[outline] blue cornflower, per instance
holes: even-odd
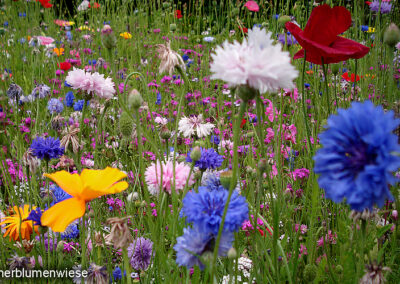
[[[210,149],[205,149],[200,147],[201,151],[201,158],[197,161],[195,162],[195,166],[199,168],[202,170],[211,169],[215,169],[221,166],[223,161],[223,157],[216,152],[212,148]],[[192,162],[192,160],[190,157],[191,150],[187,156],[186,162]]]
[[[162,98],[160,92],[157,92],[157,98],[155,103],[156,105],[160,105],[161,103]]]
[[[206,42],[210,43],[214,41],[216,39],[214,37],[210,36],[206,37],[205,37],[202,39]]]
[[[53,200],[51,204],[50,204],[51,206],[55,205],[55,204],[70,198],[73,197],[70,195],[57,185],[54,184],[50,186],[51,194],[52,192]]]
[[[212,135],[210,140],[212,144],[213,143],[217,145],[220,143],[220,139],[219,136],[215,135]]]
[[[369,27],[366,25],[361,25],[360,27],[361,31],[366,32],[368,31]]]
[[[67,39],[70,41],[72,41],[73,37],[72,33],[69,31],[67,31],[66,34]]]
[[[41,221],[42,211],[39,206],[38,208],[35,209],[31,211],[27,219],[28,220],[30,220],[34,222],[34,225],[41,226],[42,226]]]
[[[215,235],[211,235],[200,231],[196,228],[183,228],[184,234],[177,238],[177,244],[173,247],[176,252],[176,261],[179,266],[184,266],[188,268],[192,268],[196,265],[200,267],[200,269],[204,269],[205,265],[201,262],[200,257],[206,252],[212,252],[214,248],[216,237]],[[225,232],[221,235],[220,243],[218,249],[218,256],[226,256],[228,251],[232,247],[232,243],[234,238],[233,233]]]
[[[217,235],[220,226],[225,205],[228,199],[229,192],[226,190],[220,190],[208,191],[207,189],[200,187],[198,193],[192,192],[188,192],[183,201],[183,206],[182,210],[183,216],[186,216],[186,221],[193,224],[201,231],[209,234],[213,234]],[[248,205],[245,198],[241,196],[235,191],[234,191],[231,197],[223,229],[226,232],[233,232],[238,230],[246,219],[248,219]]]
[[[77,224],[75,224],[73,223],[68,226],[65,231],[61,233],[61,239],[66,239],[70,240],[71,239],[75,239],[79,237],[79,230]]]
[[[185,63],[189,58],[190,57],[186,54],[182,55],[182,58]]]
[[[315,162],[314,172],[321,175],[318,180],[319,186],[325,190],[326,197],[337,203],[341,202],[345,198],[352,210],[361,211],[367,208],[372,210],[373,205],[383,206],[386,199],[393,199],[387,184],[394,185],[398,180],[391,174],[400,167],[400,158],[392,153],[399,152],[398,137],[391,132],[399,125],[400,121],[394,118],[393,110],[385,113],[381,106],[375,107],[371,100],[363,103],[354,102],[349,109],[339,109],[337,115],[331,115],[328,119],[328,129],[319,136],[323,148],[319,150],[314,158]]]
[[[67,107],[72,107],[74,103],[74,99],[75,99],[74,95],[72,91],[70,91],[66,93],[65,99],[65,103]]]
[[[55,98],[53,98],[48,101],[48,105],[47,107],[51,114],[55,114],[60,113],[63,111],[64,107],[61,101]]]
[[[190,66],[195,62],[191,59],[190,58],[186,64],[187,67],[190,68]]]
[[[75,111],[82,111],[84,103],[85,103],[85,100],[79,100],[75,102],[73,107]]]
[[[120,280],[122,279],[122,271],[120,267],[118,265],[114,270],[112,274],[112,277],[111,282]],[[124,271],[124,276],[126,275],[126,271]]]
[[[52,137],[42,138],[43,137],[38,137],[33,140],[31,145],[30,147],[33,153],[33,155],[40,159],[42,159],[49,160],[54,158],[58,158],[63,155],[65,149],[61,147],[60,144],[59,138],[56,139]]]

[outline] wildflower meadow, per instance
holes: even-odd
[[[303,0],[218,0],[101,0],[95,1],[3,0],[0,6],[0,283],[249,283],[400,283],[400,195],[398,182],[400,175],[400,3],[396,0]]]

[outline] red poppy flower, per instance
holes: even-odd
[[[240,128],[244,128],[243,127],[247,121],[245,121],[247,120],[243,118],[241,124],[240,123]]]
[[[355,74],[354,73],[349,76],[348,72],[346,72],[342,74],[342,78],[348,82],[353,82],[353,83],[358,81],[360,80],[360,76],[355,76]],[[362,76],[361,77],[362,79]]]
[[[182,14],[180,10],[176,10],[175,13],[175,18],[179,19],[182,18]]]
[[[369,6],[372,2],[369,1],[365,1],[365,3]]]
[[[71,64],[68,62],[60,62],[62,63],[58,63],[59,68],[62,70],[67,71],[71,68]]]
[[[285,25],[287,29],[297,40],[303,48],[294,55],[294,59],[303,58],[306,49],[306,61],[316,64],[322,64],[322,57],[325,64],[334,63],[346,60],[350,58],[357,59],[361,58],[369,52],[369,48],[352,40],[337,36],[346,31],[351,25],[351,14],[346,8],[338,6],[333,8],[326,4],[317,7],[313,10],[303,32],[296,24],[289,22]]]
[[[248,33],[248,28],[239,26],[239,28],[242,32],[243,30],[243,33]]]
[[[96,2],[95,1],[91,7],[90,3],[88,7],[90,8],[94,8],[96,9],[100,8],[100,4]]]
[[[46,8],[51,8],[53,5],[50,3],[48,2],[51,0],[36,0],[36,2],[40,2],[43,7]]]

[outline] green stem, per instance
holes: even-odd
[[[226,217],[229,206],[230,201],[233,191],[237,184],[238,166],[238,153],[239,133],[241,121],[244,115],[247,106],[247,102],[242,102],[240,108],[238,117],[236,119],[236,123],[234,126],[234,137],[233,154],[232,171],[233,169],[227,201],[225,205],[223,214],[217,237],[213,255],[213,259],[211,265],[211,272],[210,270],[211,279],[214,279],[214,275],[219,246]]]

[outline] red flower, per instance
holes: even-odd
[[[292,34],[303,48],[294,55],[294,59],[303,58],[306,49],[306,61],[316,64],[322,64],[322,57],[325,64],[334,63],[346,60],[350,58],[357,59],[361,58],[369,52],[369,48],[352,40],[337,36],[346,31],[351,25],[351,14],[346,8],[337,6],[333,8],[326,4],[315,8],[312,12],[306,26],[303,31],[295,24],[291,22],[286,23],[286,27]]]
[[[89,3],[89,7],[88,5],[89,8],[93,8],[97,9],[100,8],[100,4],[96,2],[94,2],[92,7]]]
[[[58,63],[59,68],[62,70],[67,71],[71,68],[71,64],[68,62],[60,62],[62,63]]]
[[[51,0],[36,0],[37,3],[39,1],[44,8],[51,8],[53,5],[50,3],[48,2]]]
[[[175,13],[175,18],[179,19],[182,18],[182,14],[180,10],[176,10]]]
[[[356,82],[360,80],[360,76],[357,75],[356,77],[354,73],[352,74],[351,74],[350,78],[348,72],[346,72],[342,74],[342,78],[348,82],[353,82],[353,84],[356,80]],[[362,76],[361,77],[362,79]]]
[[[245,126],[246,121],[247,120],[243,118],[241,124],[240,123],[240,128],[243,128],[244,124]]]
[[[243,33],[248,33],[248,28],[239,26],[239,28],[242,32],[243,30]]]

